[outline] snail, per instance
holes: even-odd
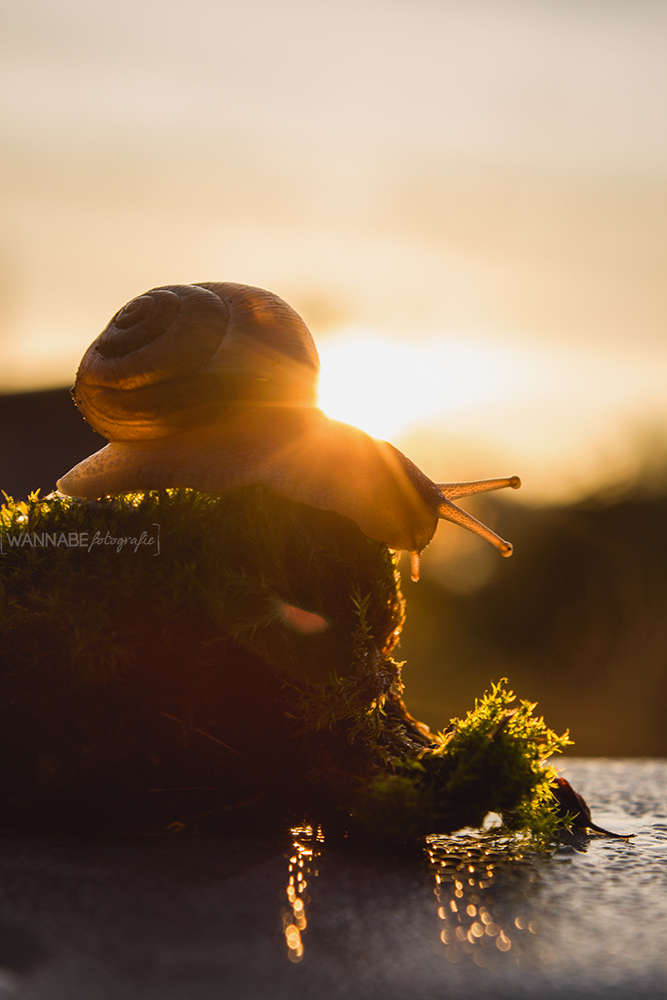
[[[434,535],[439,518],[459,523],[491,542],[506,556],[513,547],[454,503],[455,499],[481,492],[520,485],[519,477],[453,484],[435,484],[393,445],[372,438],[359,429],[329,418],[317,407],[318,355],[312,336],[302,318],[282,299],[260,288],[231,283],[159,286],[127,303],[86,351],[76,376],[73,399],[88,423],[111,443],[70,470],[56,485],[60,493],[83,498],[172,487],[188,487],[207,492],[219,492],[251,484],[263,484],[291,499],[341,514],[353,520],[365,534],[394,549],[412,552],[412,579],[419,579],[419,555]]]

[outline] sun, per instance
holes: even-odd
[[[451,426],[460,425],[490,408],[497,407],[517,393],[520,383],[526,376],[523,365],[509,352],[480,338],[448,335],[427,335],[411,342],[363,329],[348,329],[325,340],[319,348],[322,365],[319,395],[321,408],[331,417],[357,426],[375,437],[391,440],[414,428],[441,422]]]
[[[375,333],[363,331],[347,331],[324,342],[319,349],[322,364],[319,390],[320,406],[329,416],[361,428],[374,437],[389,439],[398,435],[407,427],[427,420],[433,408],[433,399],[436,388],[430,375],[424,378],[422,352],[410,346]]]

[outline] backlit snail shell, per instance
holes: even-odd
[[[433,537],[439,518],[456,522],[487,539],[505,555],[511,555],[512,546],[451,501],[475,493],[520,485],[519,477],[458,484],[434,484],[400,451],[352,426],[329,419],[316,405],[319,359],[313,339],[301,317],[279,297],[257,288],[225,282],[158,287],[136,298],[120,310],[86,352],[78,370],[74,392],[75,403],[95,430],[109,439],[111,443],[70,470],[56,485],[61,493],[83,498],[180,486],[214,493],[260,482],[289,498],[348,516],[370,537],[412,553],[413,578],[418,578],[419,554]]]

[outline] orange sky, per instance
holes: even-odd
[[[0,69],[4,145],[0,245],[0,389],[70,383],[81,353],[121,304],[152,285],[196,280],[235,280],[271,288],[303,313],[322,349],[327,409],[399,443],[409,437],[436,480],[521,473],[527,497],[569,496],[632,470],[648,431],[657,438],[667,429],[666,249],[667,77],[664,55],[666,2],[597,0],[357,0],[353,3],[304,0],[171,0],[92,4],[86,0],[4,0]]]

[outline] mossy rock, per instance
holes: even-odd
[[[57,495],[2,507],[0,737],[4,763],[0,776],[0,829],[129,832],[175,829],[222,830],[258,824],[281,826],[309,820],[340,831],[397,843],[481,821],[487,811],[502,811],[511,822],[544,832],[554,825],[542,758],[563,744],[525,704],[512,716],[507,709],[512,696],[500,685],[477,706],[476,713],[439,736],[412,719],[403,704],[400,665],[392,658],[404,617],[394,554],[344,517],[284,499],[262,486],[253,486],[215,496],[187,490],[151,492],[86,503]]]

